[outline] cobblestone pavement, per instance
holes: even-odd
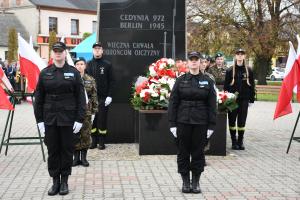
[[[169,200],[194,199],[221,200],[225,199],[272,200],[300,200],[300,143],[293,142],[289,154],[285,153],[289,140],[299,109],[299,104],[293,104],[294,113],[274,122],[272,119],[276,103],[256,102],[254,106],[250,108],[245,139],[246,151],[234,151],[229,148],[231,139],[227,138],[228,153],[227,157],[215,156],[207,156],[207,165],[201,179],[202,194],[184,194],[180,193],[181,185],[181,178],[176,172],[176,156],[138,156],[136,144],[108,144],[106,151],[90,150],[88,155],[91,166],[87,168],[79,167],[73,168],[73,173],[69,181],[70,195],[50,197],[46,193],[52,182],[48,175],[46,163],[42,161],[42,156],[40,146],[10,146],[6,157],[3,150],[0,156],[0,199],[6,200],[11,199],[101,199],[107,200],[112,199],[116,200],[120,199],[137,200],[145,199],[154,200],[165,199]],[[12,131],[13,136],[37,136],[32,107],[30,104],[23,103],[17,106],[14,125]],[[0,137],[2,138],[7,111],[0,110]],[[298,129],[295,136],[300,136]]]

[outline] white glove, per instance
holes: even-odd
[[[249,108],[253,106],[254,103],[249,103],[248,106]]]
[[[207,138],[210,138],[211,134],[212,135],[214,131],[213,130],[209,130],[208,128],[207,133]]]
[[[77,134],[80,130],[81,129],[83,124],[78,122],[74,122],[73,129],[73,133]]]
[[[38,127],[41,134],[44,134],[45,132],[45,127],[44,122],[40,122],[39,124],[38,122]]]
[[[95,118],[95,115],[91,115],[91,120],[92,124]]]
[[[171,126],[170,131],[176,139],[177,137],[177,127],[172,127]]]
[[[107,106],[112,102],[112,98],[111,97],[107,97],[105,101],[105,106]]]

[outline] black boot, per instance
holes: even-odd
[[[187,174],[181,174],[182,180],[183,181],[182,188],[182,192],[185,193],[189,193],[191,192],[190,181],[190,175],[189,173]]]
[[[74,157],[72,166],[76,166],[81,164],[80,157],[80,151],[77,151],[77,149],[74,153]]]
[[[238,131],[238,143],[237,141],[238,149],[241,150],[245,150],[245,147],[243,143],[244,133],[244,131]]]
[[[90,137],[92,138],[92,142],[90,148],[90,149],[94,149],[97,148],[97,144],[98,138],[97,137],[99,136],[93,135]]]
[[[194,174],[193,172],[192,177],[192,193],[201,193],[200,185],[199,181],[200,179],[200,175],[202,174]]]
[[[238,150],[239,148],[237,144],[236,131],[234,130],[230,130],[230,132],[232,143],[232,149],[234,150]]]
[[[87,149],[83,149],[85,150],[81,150],[81,162],[84,167],[88,167],[89,165],[89,163],[86,158],[87,156]]]
[[[60,189],[60,178],[58,175],[57,177],[53,177],[53,184],[49,190],[48,189],[48,194],[49,196],[53,196],[57,194],[58,194],[58,193]]]
[[[61,195],[65,195],[69,193],[68,184],[68,176],[62,176],[61,179],[61,183],[59,193]]]
[[[101,150],[104,150],[106,148],[105,145],[105,135],[100,135],[99,138],[98,142],[99,140],[99,147],[97,147]]]

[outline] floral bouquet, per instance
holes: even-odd
[[[232,93],[221,91],[217,91],[217,95],[218,109],[219,112],[226,112],[230,111],[230,112],[238,108],[238,105],[236,101],[238,93]]]
[[[180,76],[188,71],[185,62],[180,61],[176,62],[172,59],[163,58],[150,65],[146,77],[140,76],[135,83],[133,87],[133,96],[131,100],[131,103],[136,110],[145,109],[147,110],[152,109],[167,109],[169,101],[171,91],[175,83],[176,78]]]

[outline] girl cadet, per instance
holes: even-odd
[[[177,157],[178,171],[181,175],[183,183],[182,188],[183,193],[201,193],[199,182],[201,173],[204,171],[205,160],[204,149],[206,142],[213,132],[216,121],[216,93],[214,87],[214,82],[206,75],[200,71],[200,53],[193,51],[188,54],[188,62],[189,72],[177,79],[171,93],[168,110],[168,114],[170,126],[170,130],[174,136],[178,141],[178,152]],[[192,171],[192,185],[190,182],[190,171]]]
[[[229,68],[226,72],[224,87],[224,91],[227,91],[231,93],[235,93],[238,92],[238,96],[237,101],[239,107],[231,112],[228,112],[229,126],[230,133],[232,142],[232,149],[237,150],[244,150],[245,148],[243,142],[246,122],[248,110],[248,106],[250,106],[254,103],[255,93],[255,84],[252,70],[245,65],[245,57],[246,57],[244,49],[237,49],[235,53],[235,62],[233,66]],[[238,132],[238,140],[236,137],[236,132]],[[237,128],[236,125],[236,120],[237,122]]]

